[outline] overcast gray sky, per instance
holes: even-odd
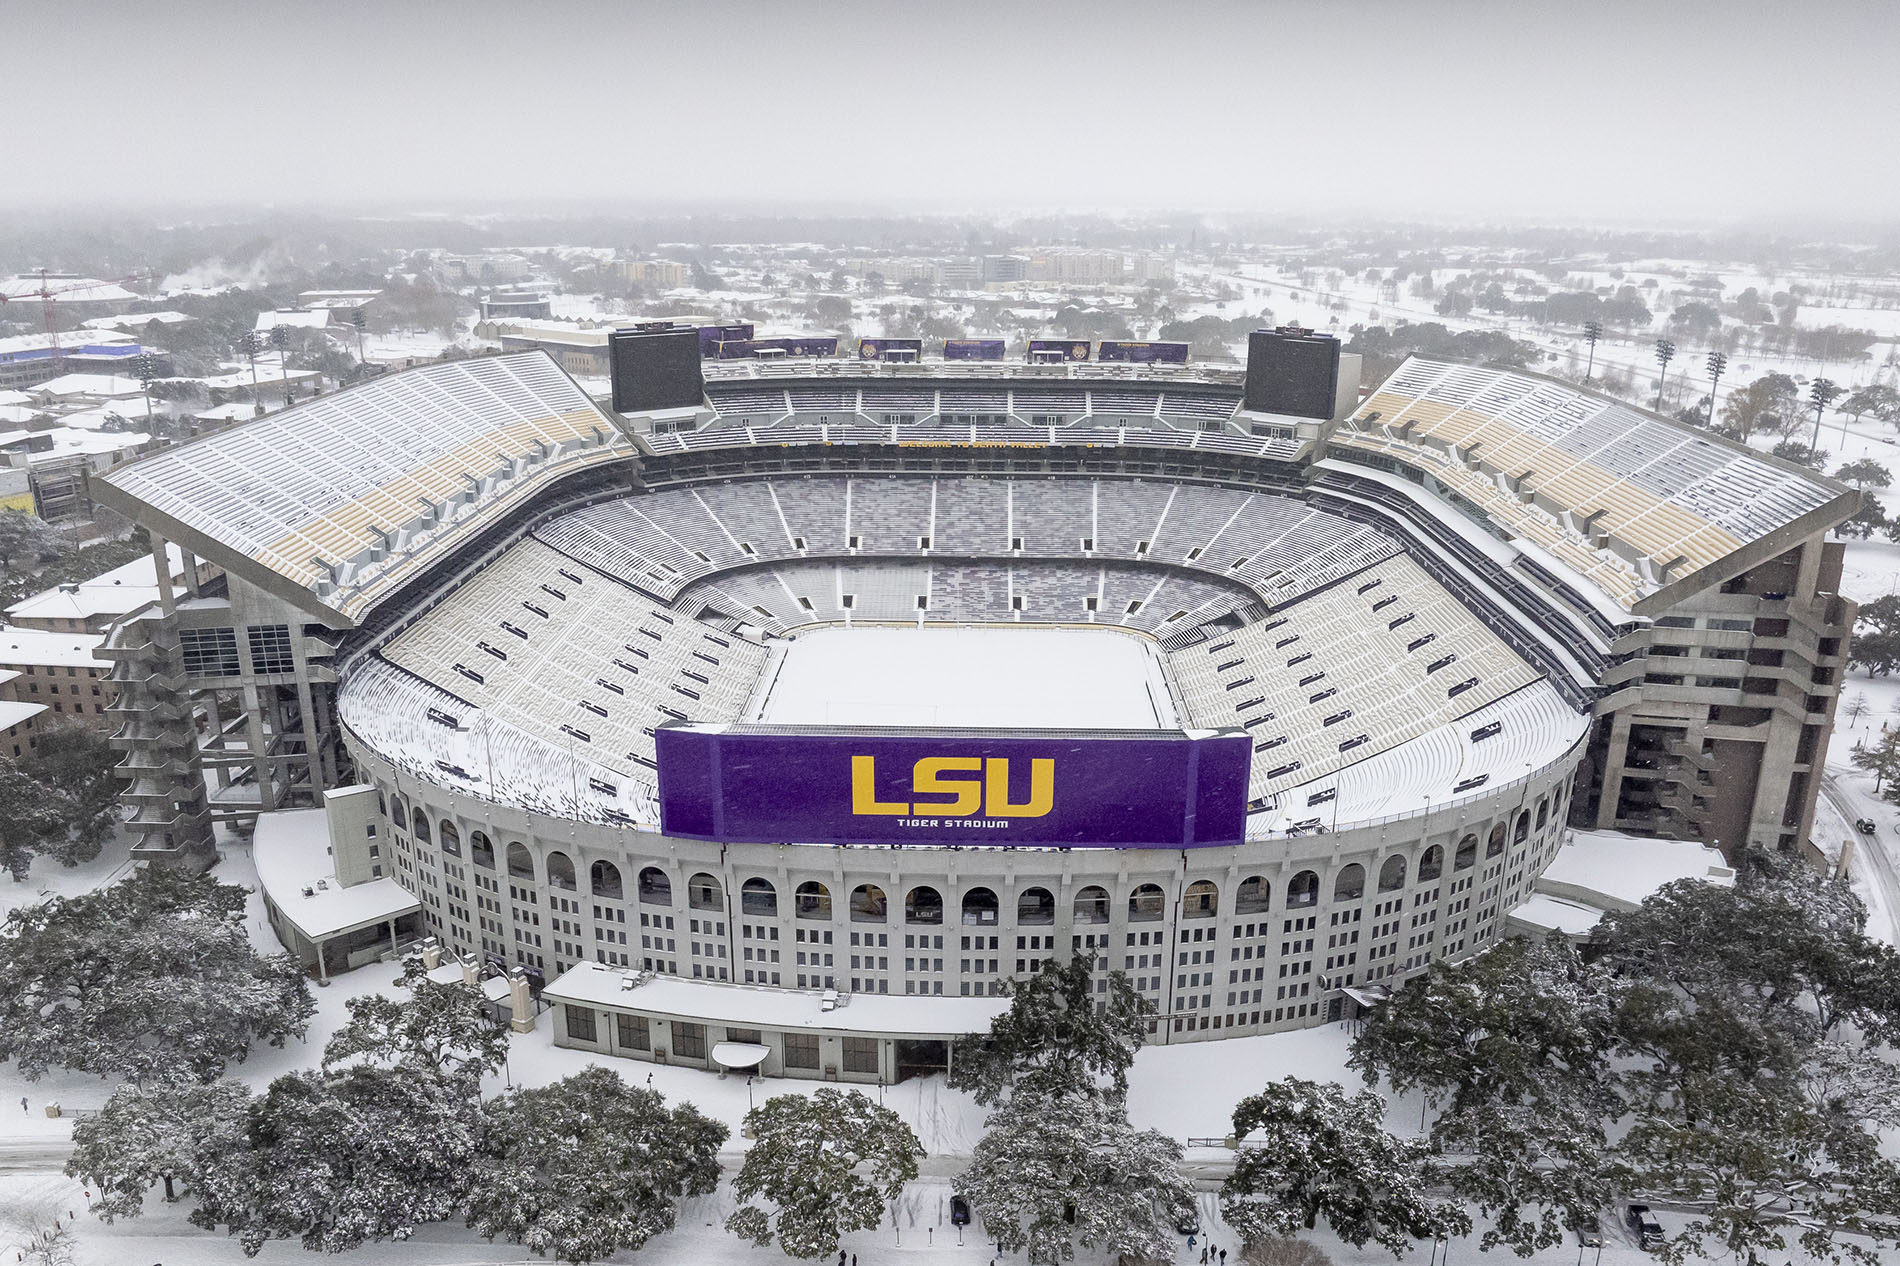
[[[472,0],[209,3],[9,2],[8,157],[0,200],[16,204],[269,201],[456,211],[577,199],[758,208],[1117,209],[1708,221],[1798,213],[1892,222],[1900,218],[1900,18],[1893,3],[1471,0],[1043,3],[694,0],[608,4]]]

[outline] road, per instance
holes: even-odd
[[[1891,804],[1876,800],[1852,787],[1838,782],[1835,774],[1831,770],[1823,775],[1820,795],[1840,818],[1840,827],[1854,842],[1854,856],[1863,863],[1858,869],[1879,889],[1891,926],[1890,939],[1900,945],[1900,877],[1885,841],[1900,829],[1900,815]],[[1854,831],[1854,823],[1863,817],[1872,819],[1878,826],[1878,833],[1871,838]]]

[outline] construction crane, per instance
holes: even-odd
[[[52,283],[67,280],[67,276],[49,273],[46,268],[37,269],[38,288],[24,293],[10,295],[0,292],[0,305],[36,299],[41,302],[43,322],[52,354],[56,359],[60,354],[55,305],[58,296],[76,291],[92,289],[105,285],[120,285],[137,279],[133,277],[123,278],[116,282],[105,282],[95,278],[77,279],[74,284],[56,287]]]

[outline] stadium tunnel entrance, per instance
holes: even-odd
[[[947,1072],[949,1064],[949,1043],[943,1040],[901,1039],[894,1042],[895,1082],[900,1083],[909,1079]]]

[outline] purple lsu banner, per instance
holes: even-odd
[[[749,323],[698,326],[700,353],[702,358],[716,358],[720,344],[740,340],[750,340],[754,334],[754,326]]]
[[[893,356],[913,361],[922,357],[922,340],[909,338],[862,338],[858,345],[858,357],[862,360],[882,360]]]
[[[962,339],[958,340],[947,340],[944,344],[943,353],[945,360],[1002,361],[1006,354],[1006,341],[1001,339]]]
[[[706,726],[667,723],[656,730],[661,829],[664,834],[723,842],[916,845],[1183,848],[1233,845],[1244,838],[1251,745],[1245,733],[1198,735],[1170,732],[1050,734],[1046,737],[973,736],[968,730],[940,734]]]
[[[1098,360],[1106,362],[1164,363],[1186,364],[1188,360],[1189,344],[1178,342],[1144,342],[1103,340],[1100,345]]]
[[[1027,355],[1031,360],[1054,359],[1073,361],[1088,361],[1090,354],[1090,344],[1085,340],[1032,338],[1027,343]]]

